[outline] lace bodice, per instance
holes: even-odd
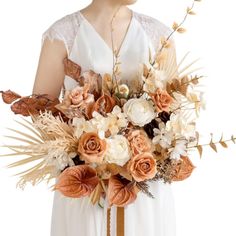
[[[51,40],[57,39],[63,41],[65,45],[68,54],[69,56],[74,42],[75,37],[79,28],[82,18],[78,11],[68,14],[64,16],[54,22],[43,32],[41,46],[45,38],[47,37]],[[150,39],[156,52],[160,45],[160,36],[168,36],[172,29],[157,19],[147,15],[134,11],[133,12],[135,17],[140,23]]]

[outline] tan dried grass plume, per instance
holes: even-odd
[[[44,112],[37,116],[31,116],[33,122],[31,122],[22,117],[23,121],[16,121],[20,126],[20,128],[24,128],[26,131],[21,131],[13,129],[8,129],[16,134],[16,136],[12,135],[4,136],[15,141],[21,142],[20,145],[2,145],[12,151],[12,153],[5,154],[1,155],[2,157],[19,156],[27,156],[26,158],[22,158],[18,161],[12,163],[6,166],[8,168],[27,165],[31,163],[32,167],[22,172],[16,174],[13,176],[20,176],[20,178],[16,185],[16,186],[21,188],[23,190],[27,182],[29,182],[33,185],[37,184],[44,180],[47,180],[47,184],[54,178],[59,175],[59,170],[53,165],[48,164],[46,158],[50,148],[54,147],[63,148],[67,153],[72,152],[76,150],[77,146],[77,139],[73,135],[73,129],[72,125],[64,122],[60,116],[54,117],[51,112]]]

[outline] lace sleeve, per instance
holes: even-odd
[[[136,16],[143,28],[146,32],[151,41],[156,53],[157,53],[159,48],[160,48],[161,44],[160,43],[161,36],[168,37],[172,31],[172,29],[157,19],[153,17],[141,13],[137,13]],[[170,39],[170,40],[172,43],[173,47],[175,47],[175,41],[173,35],[172,35]]]
[[[59,19],[54,22],[43,32],[41,42],[41,47],[46,37],[48,38],[52,41],[56,39],[59,40],[63,41],[64,44],[68,55],[70,54],[71,49],[73,45],[74,39],[79,25],[79,21],[77,12],[76,12],[69,14]]]

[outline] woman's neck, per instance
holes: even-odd
[[[80,10],[80,11],[92,21],[96,22],[98,20],[102,20],[100,21],[107,20],[111,20],[115,13],[117,19],[123,19],[130,16],[130,10],[126,5],[122,5],[119,1],[115,0],[93,0],[93,2],[86,7]]]

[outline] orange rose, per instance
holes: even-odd
[[[68,95],[68,97],[70,100],[72,105],[78,106],[79,107],[84,106],[89,103],[94,102],[94,98],[93,94],[88,93],[89,87],[88,83],[87,85],[86,83],[84,87],[80,87],[78,86],[73,89]]]
[[[68,197],[77,198],[87,196],[93,191],[99,182],[99,178],[97,176],[95,169],[91,167],[88,165],[77,165],[75,166],[69,167],[64,170],[58,177],[58,181],[55,185],[53,190],[58,190],[64,195]]]
[[[62,102],[62,103],[57,104],[55,107],[59,110],[69,118],[80,117],[84,117],[84,115],[87,119],[91,118],[91,110],[95,101],[94,100],[94,96],[95,95],[88,93],[89,88],[89,84],[85,84],[85,86],[83,87],[78,86],[73,89],[70,91],[66,91],[65,93],[65,97]]]
[[[116,103],[115,99],[107,94],[104,94],[98,98],[94,105],[92,109],[92,113],[94,111],[96,111],[102,114],[102,115],[106,115],[104,114],[111,112],[113,108],[116,104]]]
[[[85,116],[87,119],[92,118],[91,115],[91,110],[95,102],[94,99],[94,95],[88,92],[89,88],[89,84],[85,84],[84,87],[77,86],[77,87],[70,91],[66,91],[64,101],[55,107],[59,110],[69,118],[77,117],[81,117]]]
[[[137,194],[139,190],[135,185],[133,185],[135,184],[124,178],[121,178],[117,176],[112,176],[109,180],[108,185],[107,194],[109,205],[110,206],[114,205],[113,204],[120,207],[123,207],[135,201],[137,197]]]
[[[107,144],[105,140],[99,138],[98,134],[94,132],[87,132],[89,133],[84,133],[80,136],[79,140],[78,151],[81,155],[81,159],[82,159],[88,162],[100,163],[103,161],[103,157],[107,149]]]
[[[140,129],[141,130],[132,130],[128,133],[127,138],[128,142],[129,141],[131,149],[134,155],[138,154],[139,153],[146,152],[150,152],[152,147],[151,141],[148,137],[145,131]]]
[[[162,90],[159,88],[158,88],[155,93],[149,93],[159,112],[164,111],[168,112],[169,111],[169,107],[172,102],[173,102],[173,98],[166,92],[168,91]]]
[[[156,174],[157,172],[156,161],[151,153],[147,152],[145,152],[136,155],[132,157],[130,161],[128,162],[127,167],[131,174],[134,179],[138,182],[143,181],[148,179],[152,179]]]

